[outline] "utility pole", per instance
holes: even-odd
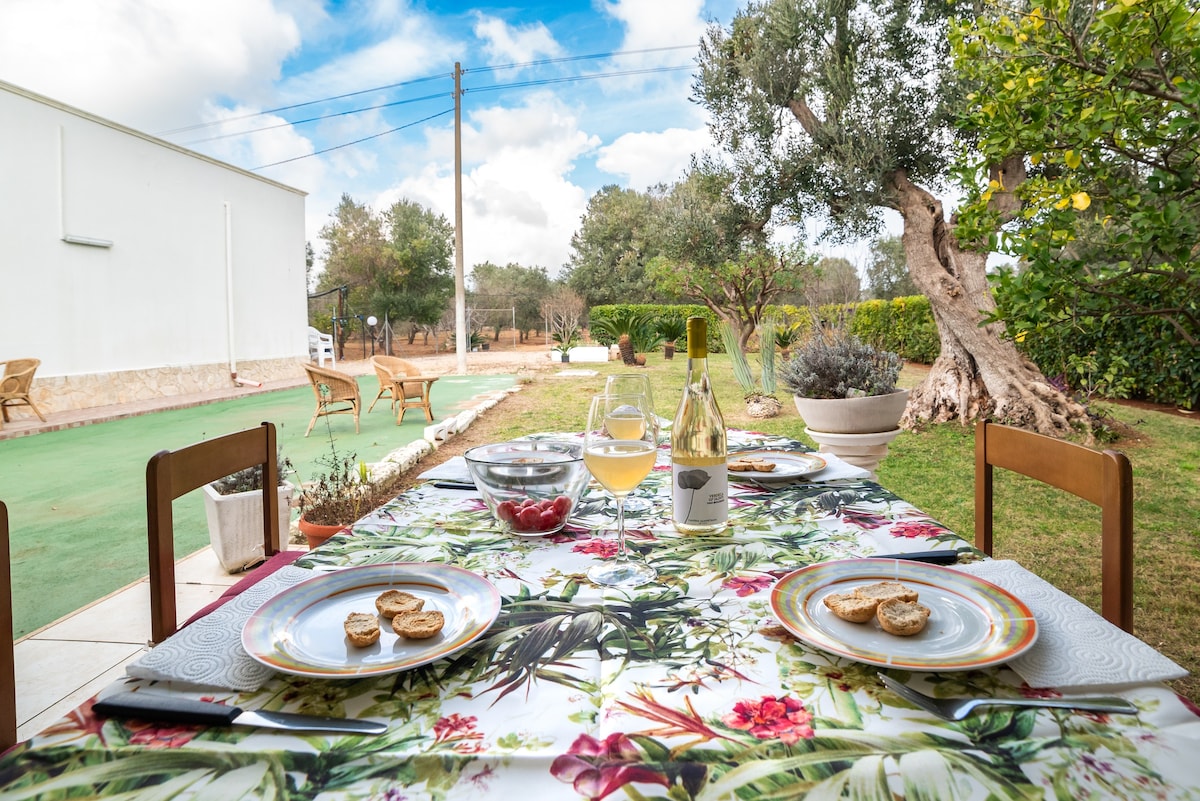
[[[457,371],[460,376],[468,373],[466,356],[469,338],[466,328],[465,299],[465,279],[463,249],[463,228],[461,126],[461,79],[462,71],[460,62],[456,62],[454,74],[454,152],[455,222],[455,316]]]

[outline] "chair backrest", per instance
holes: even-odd
[[[33,378],[37,368],[40,364],[40,360],[35,358],[24,358],[4,361],[4,372],[0,380],[0,388],[3,392],[16,394],[27,393],[31,390]]]
[[[349,374],[329,368],[321,367],[305,363],[303,366],[309,378],[310,382],[318,401],[326,400],[333,401],[339,400],[358,399],[359,391],[356,379]],[[328,387],[328,397],[321,389],[322,385]]]
[[[261,466],[263,478],[263,540],[265,557],[270,557],[280,550],[278,526],[278,473],[275,426],[265,421],[258,427],[207,440],[173,451],[161,451],[149,459],[146,471],[152,642],[157,644],[175,631],[178,624],[176,607],[172,501],[206,484],[246,468]]]
[[[1126,631],[1133,631],[1133,575],[1132,470],[1128,458],[1121,452],[1110,450],[1098,451],[1073,443],[1013,427],[980,421],[976,426],[975,497],[975,546],[991,556],[993,547],[993,466],[1010,470],[1071,493],[1102,508],[1101,553],[1102,615]]]
[[[9,523],[7,509],[4,503],[0,501],[0,635],[6,639],[0,647],[0,754],[16,743],[17,735],[15,667],[13,636],[13,621],[10,548],[9,541]]]

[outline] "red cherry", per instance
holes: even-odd
[[[498,503],[496,513],[498,518],[504,522],[512,522],[516,514],[516,506],[514,502],[510,500],[506,500]]]
[[[566,496],[561,495],[552,500],[552,507],[561,518],[565,518],[570,511],[571,503],[570,499]]]
[[[543,531],[557,527],[561,523],[561,518],[552,508],[541,511],[538,530]]]
[[[516,521],[519,526],[519,530],[526,531],[532,531],[537,530],[539,525],[541,514],[535,507],[524,507],[518,512]]]

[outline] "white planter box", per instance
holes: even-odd
[[[209,484],[203,488],[211,545],[223,570],[233,573],[243,570],[246,566],[263,560],[262,499],[260,491],[251,491],[229,495],[218,494]],[[279,527],[281,548],[288,540],[290,521],[290,501],[293,489],[290,485],[279,486]]]

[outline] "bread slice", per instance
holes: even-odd
[[[838,617],[849,622],[860,623],[866,622],[875,616],[877,607],[879,603],[878,599],[860,597],[853,593],[836,593],[825,596],[823,603]]]
[[[908,602],[917,602],[919,593],[901,583],[892,581],[884,581],[855,588],[854,594],[861,598],[871,598],[878,602],[893,598]]]
[[[351,612],[344,622],[345,633],[353,646],[360,647],[366,647],[378,641],[381,633],[378,618],[370,614],[358,612]]]
[[[393,631],[400,636],[412,639],[426,639],[434,636],[444,628],[444,615],[439,611],[411,611],[400,613],[393,617],[392,622]]]
[[[376,600],[376,606],[380,614],[388,618],[392,618],[399,613],[419,611],[423,608],[424,600],[404,591],[396,590],[386,590]]]
[[[909,602],[895,598],[890,598],[879,602],[876,612],[876,617],[881,627],[885,632],[899,636],[912,636],[923,630],[931,613],[930,608],[915,602]]]

